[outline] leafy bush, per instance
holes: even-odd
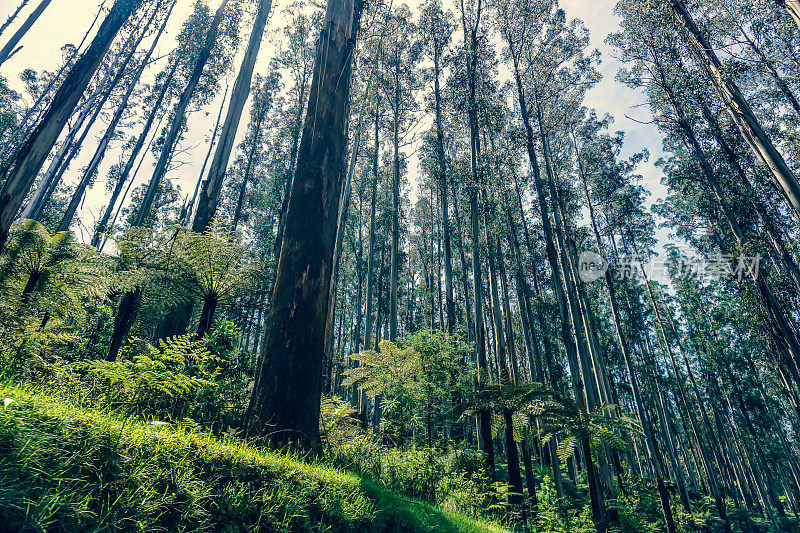
[[[218,431],[227,431],[240,425],[244,407],[247,403],[247,384],[252,378],[254,369],[248,356],[236,349],[237,330],[231,322],[219,322],[209,336],[199,340],[191,336],[179,336],[159,341],[156,347],[141,341],[134,341],[123,350],[117,361],[91,360],[74,363],[69,370],[76,372],[78,384],[72,379],[73,394],[98,405],[111,408],[126,414],[165,421],[195,424]],[[58,382],[67,383],[66,369],[62,369]]]
[[[147,354],[132,356],[115,361],[92,360],[75,363],[74,368],[87,385],[87,395],[105,405],[122,410],[128,413],[146,417],[166,418],[173,421],[180,420],[197,412],[196,402],[218,387],[214,380],[221,360],[207,349],[201,341],[195,341],[186,336],[159,341],[157,347],[147,345]]]

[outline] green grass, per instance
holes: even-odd
[[[249,531],[412,532],[502,532],[503,527],[479,521],[389,492],[372,481],[325,466],[311,464],[234,441],[225,442],[211,436],[169,427],[155,427],[141,422],[123,421],[109,413],[86,410],[38,391],[0,384],[0,398],[15,399],[7,408],[0,404],[0,531],[212,531],[228,533]]]

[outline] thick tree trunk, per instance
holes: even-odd
[[[304,108],[306,87],[303,83],[300,88],[297,104],[297,114],[295,122],[295,127],[292,133],[291,146],[282,197],[282,201],[278,215],[278,222],[274,244],[274,257],[277,264],[281,248],[285,225],[285,219],[295,172],[296,162],[301,130],[303,125],[302,118],[302,113]]]
[[[265,436],[274,444],[283,445],[293,442],[316,449],[319,444],[319,421],[326,320],[329,306],[330,284],[342,183],[347,149],[346,126],[351,76],[351,58],[363,5],[352,0],[329,0],[324,25],[320,34],[306,120],[286,220],[284,236],[256,382],[247,416],[247,432],[253,436]]]
[[[167,171],[178,136],[187,119],[186,112],[200,80],[204,68],[210,56],[218,35],[220,25],[223,19],[229,0],[223,0],[216,13],[206,34],[205,41],[196,61],[191,75],[187,84],[175,109],[173,120],[165,137],[161,153],[146,191],[133,222],[133,226],[140,226],[149,215],[162,180]]]
[[[54,97],[47,112],[37,128],[30,136],[15,157],[12,170],[5,169],[0,172],[0,177],[7,176],[0,194],[0,252],[6,243],[11,224],[20,206],[48,155],[115,37],[122,26],[139,6],[142,0],[117,0],[101,25],[93,41],[87,50],[75,64]]]
[[[724,103],[732,119],[755,154],[769,169],[781,187],[796,217],[800,219],[800,182],[769,138],[736,84],[724,71],[723,67],[710,44],[700,31],[691,16],[682,0],[671,0],[672,8],[685,29],[689,37],[691,48],[697,60],[706,70],[719,96]]]
[[[201,191],[197,211],[192,226],[194,232],[204,232],[216,214],[217,206],[229,160],[244,107],[250,93],[252,77],[256,61],[271,8],[272,0],[259,0],[258,9],[246,51],[236,80],[234,84],[227,115],[220,134],[220,139],[210,168],[208,177]]]
[[[113,362],[117,358],[120,348],[127,338],[136,316],[135,309],[138,309],[142,294],[142,290],[138,288],[133,291],[124,294],[118,308],[111,337],[109,351],[106,359]]]
[[[203,307],[200,315],[197,332],[197,338],[201,338],[207,335],[213,325],[214,315],[219,303],[219,300],[216,294],[211,293],[205,296],[203,300]]]
[[[17,31],[13,34],[11,38],[1,50],[0,48],[0,66],[20,49],[22,47],[17,48],[18,43],[26,34],[48,6],[52,0],[42,0]]]
[[[62,76],[65,70],[72,65],[72,61],[79,52],[90,35],[101,15],[103,11],[102,6],[98,10],[89,28],[84,35],[82,39],[70,56],[64,60],[61,66],[55,74],[49,81],[46,87],[42,90],[34,103],[26,112],[22,119],[16,127],[0,153],[0,168],[4,168],[8,158],[13,156],[16,152],[18,145],[17,141],[21,134],[29,132],[28,122],[39,109],[42,103],[51,92],[54,86],[62,80]],[[39,112],[37,118],[41,117],[43,113]]]

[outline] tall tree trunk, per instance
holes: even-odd
[[[110,198],[109,203],[104,212],[96,229],[91,242],[92,246],[99,247],[101,237],[108,229],[108,225],[115,205],[139,154],[145,143],[150,130],[172,82],[178,66],[178,61],[175,61],[172,66],[161,88],[148,116],[143,129],[139,136],[135,145],[120,175]]]
[[[151,45],[141,62],[136,72],[132,76],[128,87],[97,148],[93,157],[85,170],[81,184],[87,183],[96,172],[105,155],[109,145],[124,114],[128,107],[129,100],[135,89],[142,74],[149,63],[153,53],[166,27],[177,0],[173,0]],[[147,30],[161,5],[160,1],[146,26]],[[71,219],[75,211],[74,207],[71,215],[64,214],[64,219]],[[124,71],[124,66],[120,68],[120,72]],[[78,192],[76,188],[76,197]]]
[[[391,245],[389,317],[389,339],[392,343],[397,341],[398,308],[400,237],[399,221],[400,201],[400,156],[399,149],[400,93],[399,76],[400,62],[396,58],[395,73],[395,91],[393,103],[393,157],[391,228]]]
[[[609,301],[618,342],[621,350],[628,374],[636,410],[636,415],[644,433],[647,452],[655,474],[657,490],[667,531],[673,533],[677,531],[669,499],[669,492],[665,484],[665,471],[662,455],[650,424],[639,389],[637,375],[633,364],[629,346],[626,340],[617,303],[616,294],[610,271],[606,269],[604,277],[606,287],[609,294]],[[586,197],[592,227],[597,244],[598,255],[605,257],[600,233],[598,229],[590,196],[586,176],[583,170],[576,140],[573,132],[572,136],[578,163],[578,168]],[[692,511],[688,497],[681,498],[690,517]]]
[[[0,66],[20,49],[22,47],[17,48],[18,43],[26,34],[48,6],[52,0],[42,0],[17,31],[12,36],[5,46],[0,51]]]
[[[331,274],[341,192],[347,148],[346,125],[351,76],[351,60],[363,4],[348,0],[329,0],[324,25],[320,34],[307,113],[288,210],[284,235],[258,372],[247,416],[247,430],[250,435],[267,435],[274,444],[296,443],[316,449],[319,443],[319,419],[326,321],[329,304]]]
[[[163,178],[167,171],[177,139],[187,119],[186,111],[196,90],[205,66],[210,56],[218,35],[220,25],[223,19],[229,0],[223,0],[216,13],[206,34],[203,46],[200,51],[188,82],[175,109],[172,122],[164,140],[162,151],[134,220],[133,225],[139,227],[150,213],[160,185]]]
[[[256,158],[256,154],[260,145],[261,133],[266,116],[270,107],[266,105],[259,111],[253,131],[253,143],[248,154],[245,171],[231,225],[234,230],[236,230],[243,211],[247,186],[253,174]]]
[[[120,120],[127,106],[127,102],[135,87],[165,27],[169,17],[168,13],[155,39],[136,72],[131,78],[127,90],[97,148],[92,158],[83,173],[58,226],[57,231],[67,231],[71,225],[74,217],[86,190],[94,176]],[[94,114],[84,130],[68,160],[63,163],[61,173],[65,170],[78,148],[83,145],[85,139],[115,87],[119,84],[126,73],[127,68],[137,49],[147,32],[148,28],[157,14],[160,3],[154,9],[145,25],[145,29],[133,43],[128,43],[130,50],[104,93],[97,104]],[[132,41],[138,29],[138,25],[131,33],[130,41]],[[173,1],[170,12],[175,5]]]
[[[40,220],[43,212],[60,182],[70,163],[78,153],[89,132],[93,126],[109,96],[124,74],[124,70],[116,71],[117,63],[124,57],[125,66],[132,57],[138,42],[133,46],[141,19],[136,28],[131,31],[127,41],[117,53],[103,76],[97,83],[92,93],[86,98],[79,111],[78,115],[59,148],[55,153],[41,179],[38,187],[31,199],[22,211],[21,218],[29,218]],[[81,137],[75,139],[79,132]],[[88,124],[83,127],[87,120]]]
[[[242,113],[250,92],[252,77],[267,21],[271,10],[272,0],[259,0],[257,12],[246,51],[232,92],[228,110],[220,135],[220,139],[210,168],[208,177],[201,191],[196,213],[192,226],[194,232],[203,232],[208,227],[216,213],[217,205]]]
[[[367,264],[367,278],[365,320],[364,345],[364,349],[371,349],[372,343],[372,325],[371,321],[374,286],[373,287],[374,273],[374,260],[376,228],[376,214],[377,194],[379,151],[379,134],[380,118],[379,114],[380,104],[380,96],[377,95],[376,102],[374,132],[374,148],[372,166],[372,176],[370,182],[371,191],[370,200],[370,213],[369,238]]]
[[[196,182],[192,197],[184,207],[182,215],[179,219],[183,221],[183,224],[188,226],[189,221],[190,221],[197,198],[211,155],[214,151],[215,144],[218,132],[221,125],[221,121],[230,86],[226,84],[226,88],[211,137],[209,142],[209,146],[202,166]]]
[[[452,257],[449,220],[448,181],[444,145],[444,136],[442,123],[440,81],[441,65],[441,50],[437,43],[434,43],[434,86],[437,153],[438,163],[442,226],[442,234],[444,254],[445,293],[447,316],[447,331],[452,334],[456,322],[452,275]]]
[[[7,176],[0,194],[0,252],[5,245],[11,224],[20,206],[48,155],[111,44],[120,29],[134,11],[139,7],[141,0],[117,0],[106,17],[88,49],[75,64],[54,96],[49,108],[39,125],[16,155],[13,165],[13,170],[3,169],[0,173],[0,177]]]
[[[481,0],[477,0],[477,5],[471,27],[467,27],[467,17],[462,0],[461,11],[465,45],[468,49],[468,116],[470,136],[470,165],[472,181],[469,187],[470,211],[472,242],[473,289],[475,301],[475,338],[478,366],[477,387],[480,391],[489,381],[489,376],[483,312],[483,289],[481,276],[479,212],[478,192],[481,186],[481,172],[479,168],[480,152],[480,144],[478,126],[477,89],[477,72],[478,34],[481,16]],[[493,447],[490,415],[488,411],[483,410],[477,413],[478,423],[477,431],[479,448],[486,454],[487,469],[491,479],[496,480],[494,449]]]
[[[0,27],[0,35],[12,24],[21,11],[25,8],[29,1],[30,0],[23,0],[18,6],[13,13],[10,14],[4,23]]]
[[[755,154],[769,169],[781,187],[796,217],[800,220],[800,182],[769,138],[736,84],[724,71],[723,67],[707,39],[701,33],[682,0],[671,0],[672,8],[685,29],[690,41],[690,47],[698,62],[704,67],[716,90],[732,119]]]

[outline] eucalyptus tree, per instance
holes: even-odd
[[[149,63],[152,55],[166,27],[177,0],[172,0],[167,11],[163,16],[163,20],[149,48],[129,77],[128,86],[117,107],[106,130],[100,140],[94,154],[85,168],[59,225],[59,230],[68,230],[80,203],[88,186],[94,178],[120,122],[128,107],[128,103],[137,85],[142,74]],[[117,76],[123,76],[137,46],[141,41],[141,37],[132,47],[130,54],[119,68]],[[145,23],[145,29],[142,34],[142,38],[153,23],[162,3],[158,2],[154,7],[152,13]],[[86,135],[93,124],[92,119],[77,144],[82,145]],[[98,112],[102,109],[103,99],[97,104]]]
[[[693,17],[682,0],[671,0],[670,4],[686,40],[698,63],[703,67],[734,122],[756,156],[767,166],[782,189],[796,217],[800,220],[800,182],[785,160],[782,154],[778,151],[765,131],[735,81],[725,74],[723,66],[709,42],[699,29]],[[653,14],[652,10],[639,12]],[[661,5],[655,9],[662,9]]]
[[[454,17],[450,11],[444,11],[439,0],[432,0],[423,6],[419,24],[424,50],[433,63],[433,68],[430,76],[433,80],[433,101],[436,142],[436,156],[438,167],[438,179],[444,260],[445,291],[447,318],[447,331],[452,334],[456,323],[456,315],[453,287],[451,236],[449,215],[448,182],[447,164],[444,146],[444,130],[442,114],[442,92],[440,86],[440,80],[447,63],[449,48],[455,26]]]
[[[102,23],[89,47],[72,67],[59,89],[53,97],[48,110],[37,127],[17,153],[13,161],[0,169],[0,175],[6,178],[0,193],[0,252],[7,240],[9,228],[20,206],[52,148],[117,34],[131,15],[141,4],[141,0],[117,0]]]
[[[326,320],[328,315],[330,280],[338,220],[339,203],[347,149],[346,122],[352,72],[351,61],[364,4],[349,0],[329,0],[324,23],[318,42],[306,120],[298,152],[298,161],[292,187],[274,290],[267,321],[256,380],[246,420],[249,435],[270,435],[270,440],[277,444],[293,442],[316,449],[319,445],[319,421]]]
[[[158,189],[168,170],[175,146],[187,120],[186,112],[190,105],[209,61],[213,59],[211,66],[223,71],[226,69],[226,52],[228,47],[235,47],[237,41],[239,20],[238,3],[228,10],[229,0],[223,0],[217,9],[206,31],[203,42],[197,51],[189,76],[179,99],[172,113],[172,117],[163,141],[160,155],[154,169],[141,205],[138,208],[138,212],[133,225],[140,225],[149,214]],[[221,30],[226,38],[217,43]],[[228,25],[223,26],[227,14]],[[214,74],[206,74],[207,81]]]
[[[128,87],[122,97],[103,135],[98,143],[92,158],[86,166],[59,225],[60,229],[65,230],[70,226],[87,187],[94,178],[110,144],[117,131],[117,127],[128,109],[129,102],[144,71],[150,63],[151,58],[165,30],[177,0],[172,0],[166,12],[162,15],[163,19],[149,48],[128,80]],[[152,15],[145,25],[145,31],[154,22],[156,14],[161,6],[161,1],[155,5]],[[120,69],[121,74],[124,70],[126,65],[124,62]]]
[[[23,47],[17,46],[19,42],[26,34],[35,23],[52,1],[53,0],[41,0],[34,10],[30,14],[0,51],[0,66]],[[23,2],[16,12],[9,18],[9,22],[13,19],[16,14],[27,2]]]
[[[306,108],[308,93],[312,79],[315,57],[315,44],[322,22],[322,13],[315,9],[310,15],[305,12],[307,7],[305,3],[301,1],[292,3],[285,11],[290,18],[289,22],[282,30],[286,45],[277,56],[278,63],[289,72],[288,78],[292,81],[288,91],[289,104],[285,118],[287,131],[288,152],[283,161],[284,168],[281,178],[283,186],[280,192],[280,207],[277,213],[277,223],[274,242],[274,259],[277,264],[283,237],[286,215],[296,164],[301,133],[304,125],[303,114]]]
[[[227,114],[220,133],[220,139],[204,186],[201,191],[197,211],[192,226],[195,231],[204,231],[212,221],[216,212],[217,204],[222,188],[223,181],[244,107],[250,93],[253,73],[272,4],[271,0],[262,0],[258,2],[251,33],[241,66],[234,85]]]

